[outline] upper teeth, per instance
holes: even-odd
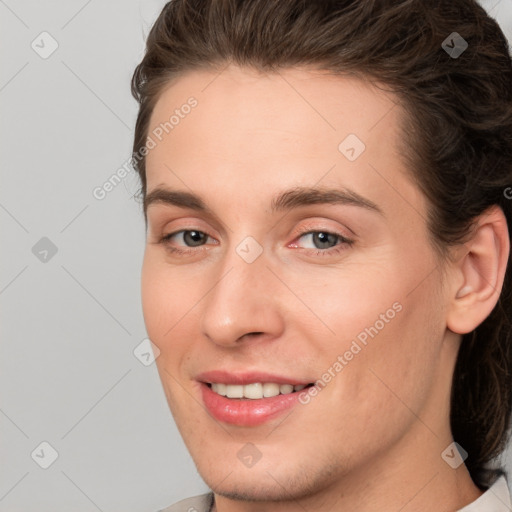
[[[218,383],[212,383],[211,386],[212,390],[218,394],[230,398],[237,398],[260,399],[266,397],[273,397],[282,394],[287,394],[304,389],[307,385],[299,385],[268,383],[254,383],[243,385],[237,385]]]

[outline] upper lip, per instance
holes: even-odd
[[[279,384],[306,385],[314,382],[294,377],[289,377],[265,372],[253,371],[243,371],[212,370],[210,371],[202,372],[195,377],[197,381],[208,383],[220,383],[236,385],[242,385],[254,383],[274,383]]]

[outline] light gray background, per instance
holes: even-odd
[[[0,358],[0,512],[60,511],[89,512],[99,511],[153,512],[180,499],[207,491],[183,444],[169,412],[154,364],[146,367],[134,355],[133,351],[146,336],[140,304],[140,271],[144,247],[144,225],[140,205],[132,198],[140,186],[133,172],[101,200],[95,199],[92,191],[110,178],[129,159],[137,105],[128,91],[131,74],[142,56],[145,36],[165,2],[154,0],[65,0],[42,1],[0,0],[0,45],[2,56],[0,79],[2,170],[0,213],[3,240],[0,285],[2,339]],[[508,38],[512,41],[512,0],[481,2],[500,21]],[[41,253],[33,254],[33,247],[45,236],[57,247],[56,255]],[[45,440],[58,452],[58,459],[46,470],[37,465],[50,460],[50,451],[44,447],[32,452]],[[45,60],[31,47],[32,41],[40,53],[49,50],[52,42],[42,32],[47,31],[58,44],[57,50]],[[512,454],[509,450],[507,467],[512,468]]]

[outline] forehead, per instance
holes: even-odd
[[[172,125],[173,142],[177,146],[190,135],[187,128],[193,128],[196,146],[211,150],[210,145],[227,142],[228,137],[232,142],[222,147],[224,156],[241,148],[251,157],[261,154],[260,148],[262,144],[268,149],[292,149],[283,146],[284,139],[275,140],[276,132],[287,134],[289,142],[300,142],[303,152],[314,151],[320,146],[330,146],[337,150],[339,142],[348,134],[353,133],[366,143],[371,144],[386,134],[392,140],[400,111],[395,96],[378,89],[367,82],[353,78],[329,75],[325,72],[306,69],[287,69],[272,73],[262,73],[255,70],[230,65],[219,72],[201,70],[189,72],[176,80],[162,92],[153,111],[150,122],[150,132],[169,121],[173,113],[183,108],[191,96],[197,100],[197,106],[192,109],[189,114],[181,115],[178,123]],[[246,135],[252,135],[253,139],[249,141]],[[187,121],[187,117],[193,118],[193,122]]]
[[[191,71],[178,78],[163,91],[153,111],[147,134],[155,138],[156,146],[148,154],[146,160],[148,191],[163,183],[192,188],[200,194],[208,195],[214,189],[228,195],[250,189],[255,194],[265,195],[270,187],[297,185],[310,186],[319,182],[326,186],[345,185],[374,197],[390,193],[389,188],[408,189],[407,194],[418,195],[411,183],[404,183],[405,169],[400,153],[401,141],[400,120],[403,112],[395,96],[354,77],[329,75],[324,72],[306,69],[288,69],[270,73],[262,73],[249,69],[230,66],[220,71]],[[193,108],[188,107],[192,97],[195,103]]]

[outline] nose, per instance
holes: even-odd
[[[202,332],[211,342],[224,347],[235,347],[250,339],[270,339],[279,337],[283,330],[284,324],[281,297],[282,291],[279,286],[283,286],[271,271],[267,268],[268,262],[264,251],[256,260],[249,263],[240,256],[233,247],[215,269],[210,291],[202,302],[201,326]]]

